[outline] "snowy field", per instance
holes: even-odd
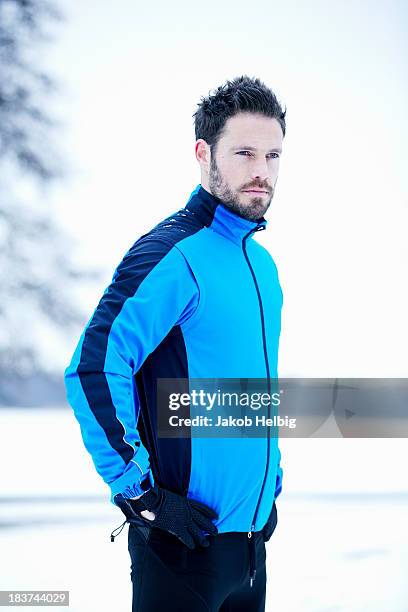
[[[405,440],[332,439],[280,440],[284,473],[284,489],[278,501],[279,525],[267,548],[268,574],[267,611],[283,612],[408,612],[408,520],[407,445]],[[91,460],[84,448],[77,423],[69,409],[47,410],[1,409],[0,417],[0,590],[70,590],[70,612],[131,612],[130,558],[127,549],[127,526],[114,542],[110,542],[110,532],[122,523],[122,513],[110,503],[108,490],[95,471]]]

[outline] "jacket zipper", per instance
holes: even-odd
[[[257,503],[250,530],[247,535],[249,546],[249,569],[250,587],[252,587],[256,576],[255,557],[255,544],[253,534],[254,529],[258,512],[266,481],[269,466],[270,446],[270,429],[268,424],[267,433],[267,457],[265,473],[259,497]],[[265,324],[264,319],[263,307],[259,288],[254,271],[248,257],[246,249],[246,240],[253,232],[265,229],[265,225],[258,225],[243,237],[242,244],[244,255],[252,275],[257,293],[261,319],[262,333],[264,354],[267,376],[269,395],[270,393],[270,373],[266,342]],[[270,418],[270,403],[268,406],[268,418]]]

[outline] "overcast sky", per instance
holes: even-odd
[[[63,1],[66,22],[57,27],[58,37],[46,62],[64,86],[57,110],[66,123],[60,138],[71,159],[73,176],[52,192],[52,204],[62,224],[75,236],[79,261],[103,267],[104,279],[84,295],[84,307],[91,313],[121,258],[137,238],[163,218],[184,205],[201,178],[194,154],[193,114],[200,97],[230,78],[243,74],[260,77],[287,107],[287,130],[275,198],[267,214],[268,230],[256,238],[269,249],[277,264],[284,296],[279,375],[328,376],[408,376],[406,354],[408,301],[406,284],[408,207],[406,178],[407,156],[407,2],[399,1],[220,2],[157,2],[149,4],[127,0],[74,2]],[[72,352],[74,341],[62,358]]]

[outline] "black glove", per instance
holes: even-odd
[[[212,519],[218,518],[218,514],[206,505],[196,500],[190,499],[162,488],[156,484],[138,499],[127,499],[119,494],[114,497],[115,504],[119,506],[129,521],[140,524],[141,519],[145,524],[165,530],[173,534],[192,550],[199,544],[205,547],[210,544],[203,534],[203,530],[213,536],[218,533],[217,527],[212,523]],[[139,514],[144,510],[149,510],[155,514],[155,520],[148,520]]]
[[[277,523],[277,510],[275,501],[274,500],[271,512],[267,521],[262,531],[264,542],[269,541],[276,527]]]

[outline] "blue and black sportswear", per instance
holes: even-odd
[[[244,219],[223,205],[219,199],[198,184],[185,206],[162,221],[137,240],[121,261],[82,334],[65,376],[67,397],[79,423],[84,443],[91,456],[97,471],[110,488],[112,504],[118,492],[126,498],[140,495],[151,483],[201,502],[216,510],[218,533],[261,531],[270,515],[274,500],[281,493],[282,475],[277,435],[251,438],[192,437],[165,438],[157,435],[157,379],[277,378],[278,349],[281,324],[282,293],[275,264],[269,252],[253,238],[258,230],[265,229],[267,222],[264,218],[254,221]]]

